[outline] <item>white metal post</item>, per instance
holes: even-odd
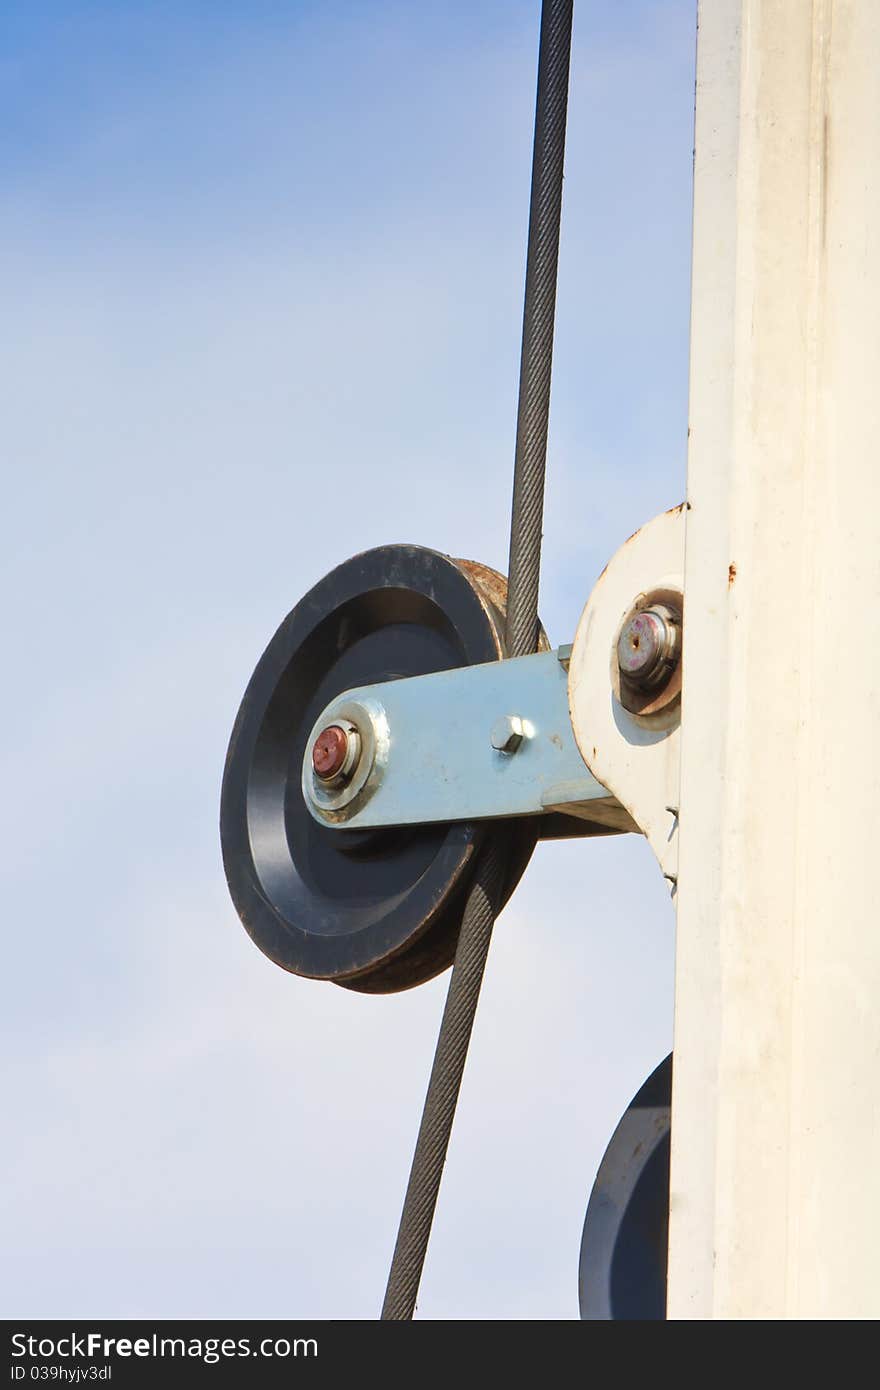
[[[876,0],[701,0],[699,8],[689,457],[669,1275],[669,1317],[880,1317],[880,888],[880,547],[880,3]]]

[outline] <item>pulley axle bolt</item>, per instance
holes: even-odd
[[[680,619],[664,606],[659,605],[635,612],[625,622],[617,642],[617,658],[621,676],[639,690],[650,690],[662,684],[676,667],[680,657]]]
[[[327,727],[318,734],[312,749],[312,762],[315,774],[322,782],[329,782],[343,774],[347,762],[351,764],[352,741],[358,736],[349,733],[337,723]]]

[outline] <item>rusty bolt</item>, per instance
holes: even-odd
[[[331,781],[343,771],[350,751],[351,736],[340,725],[334,724],[322,730],[316,738],[312,751],[312,761],[315,774],[323,781]]]
[[[632,613],[624,625],[617,642],[617,657],[621,676],[639,690],[651,690],[666,681],[677,664],[680,653],[679,630],[671,612],[661,605]]]

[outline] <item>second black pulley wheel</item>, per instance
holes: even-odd
[[[313,725],[331,699],[354,687],[503,658],[505,580],[492,570],[420,547],[396,545],[377,548],[349,559],[321,580],[285,618],[257,665],[242,702],[228,749],[221,800],[221,836],[226,877],[240,919],[259,948],[280,966],[299,975],[327,979],[358,991],[382,993],[405,989],[432,977],[451,964],[476,855],[488,834],[506,837],[509,867],[504,900],[515,887],[529,859],[536,835],[532,822],[460,823],[365,830],[328,828],[316,822],[302,798],[302,766]],[[313,751],[314,762],[330,774],[345,755],[344,742],[333,729]]]

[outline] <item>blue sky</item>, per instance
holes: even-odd
[[[446,981],[395,998],[367,998],[285,975],[254,950],[227,899],[216,834],[219,787],[230,724],[253,665],[283,615],[318,577],[352,553],[383,541],[411,540],[505,568],[537,45],[538,4],[84,3],[6,5],[0,59],[3,455],[6,463],[3,550],[7,671],[2,701],[6,1055],[12,1060],[5,1167],[3,1305],[8,1317],[374,1316],[380,1304]],[[671,1045],[673,919],[664,884],[642,840],[542,846],[497,931],[419,1307],[422,1317],[576,1317],[578,1242],[591,1179],[622,1107]],[[684,495],[695,10],[692,0],[576,5],[541,607],[552,640],[569,641],[591,584],[612,552],[642,522]],[[310,502],[329,471],[351,499],[331,544],[312,533]]]

